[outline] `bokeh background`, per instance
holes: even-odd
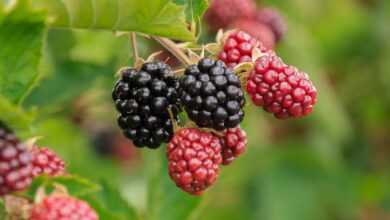
[[[45,78],[25,103],[26,107],[39,106],[42,112],[35,133],[45,135],[39,143],[56,149],[68,161],[70,172],[98,181],[104,180],[118,188],[145,219],[153,219],[150,206],[159,206],[158,213],[171,212],[168,216],[181,216],[191,203],[199,204],[197,209],[183,219],[224,220],[260,219],[273,220],[385,220],[390,218],[390,0],[265,0],[258,2],[259,7],[272,6],[278,9],[287,22],[288,30],[283,40],[277,45],[276,50],[286,63],[293,64],[308,73],[318,89],[318,102],[312,115],[304,119],[281,121],[274,118],[260,109],[248,106],[246,119],[242,125],[249,135],[248,151],[231,166],[223,168],[218,183],[201,198],[192,198],[179,191],[168,179],[162,158],[163,148],[157,151],[137,150],[116,130],[115,111],[110,96],[117,69],[132,63],[128,36],[115,37],[111,32],[86,31],[50,30],[43,59],[40,68]],[[161,49],[152,41],[139,38],[139,49],[143,57]],[[160,191],[152,201],[147,204],[148,197],[153,190]],[[171,208],[169,202],[180,199],[179,206]],[[203,32],[202,38],[205,42],[214,37]]]

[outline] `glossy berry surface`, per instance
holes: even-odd
[[[266,49],[272,49],[275,47],[276,43],[276,38],[274,33],[270,27],[269,26],[254,19],[237,19],[230,27],[234,29],[238,29],[242,31],[244,31],[260,42],[262,46]]]
[[[245,131],[239,127],[235,127],[237,128],[232,128],[228,129],[224,132],[224,136],[222,137],[221,138],[222,151],[223,165],[228,165],[232,163],[235,159],[245,152],[247,144],[247,136]]]
[[[307,74],[300,71],[295,67],[284,64],[282,60],[273,53],[266,53],[257,60],[254,67],[249,76],[247,83],[247,90],[254,104],[258,106],[262,106],[267,112],[273,113],[276,117],[281,119],[292,118],[296,118],[308,115],[312,112],[313,107],[317,100],[317,91]]]
[[[200,127],[212,128],[216,130],[223,130],[227,128],[235,127],[243,120],[244,114],[243,107],[245,103],[244,95],[239,78],[234,73],[232,69],[226,67],[223,61],[215,61],[204,57],[197,65],[192,65],[187,68],[184,75],[180,80],[180,97],[186,111],[190,119],[196,123]]]
[[[44,174],[51,176],[55,176],[64,174],[65,168],[65,162],[53,151],[47,148],[42,148],[34,147],[32,151],[32,157],[33,175],[36,176]]]
[[[285,34],[287,30],[287,25],[284,19],[278,10],[273,8],[267,7],[266,8],[262,8],[257,11],[256,16],[256,20],[266,25],[273,31],[275,38],[276,42],[278,42],[282,39]]]
[[[167,152],[169,175],[179,188],[191,194],[199,195],[216,181],[217,177],[218,177],[219,167],[222,161],[221,148],[221,144],[219,138],[215,136],[211,133],[202,131],[194,128],[183,128],[177,132],[170,142],[167,147]]]
[[[255,17],[256,11],[256,3],[252,0],[213,0],[210,6],[205,14],[205,19],[209,27],[213,31],[217,31],[222,28],[226,28],[230,26],[235,20],[245,18],[251,18]]]
[[[63,195],[53,195],[45,198],[39,203],[33,206],[29,220],[97,220],[99,219],[95,211],[90,207],[88,203],[69,196]]]
[[[168,110],[171,109],[175,118],[179,111],[179,101],[177,91],[179,84],[174,74],[169,66],[161,62],[150,62],[144,64],[140,70],[129,68],[121,70],[122,78],[116,84],[113,93],[113,98],[116,104],[117,109],[120,114],[118,118],[118,123],[127,137],[132,140],[137,147],[144,147],[155,148],[159,147],[161,143],[168,142],[173,135],[173,126]]]
[[[258,40],[247,33],[243,31],[234,31],[228,34],[222,43],[223,43],[222,50],[218,55],[218,58],[224,62],[229,67],[233,68],[238,64],[244,62],[252,62],[252,52],[254,48],[258,48],[262,51],[266,50]]]
[[[4,128],[0,128],[0,196],[17,191],[23,190],[27,188],[31,183],[33,174],[32,175],[31,153],[27,150],[25,145],[21,143],[14,135]]]

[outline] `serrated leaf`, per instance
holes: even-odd
[[[184,220],[189,218],[193,212],[197,210],[202,201],[202,197],[193,196],[181,191],[169,177],[168,174],[167,162],[164,149],[159,152],[145,152],[146,160],[146,164],[148,164],[148,173],[150,176],[148,188],[148,207],[147,220]]]
[[[44,187],[47,193],[51,192],[55,189],[55,185],[58,184],[65,186],[69,194],[76,197],[86,195],[98,191],[102,188],[98,185],[84,178],[78,176],[72,175],[68,175],[66,176],[60,176],[54,177],[44,176],[40,176],[34,179],[34,180],[26,193],[26,196],[33,199],[39,187]]]
[[[175,3],[182,5],[185,5],[186,9],[186,17],[188,21],[197,20],[202,18],[202,17],[209,5],[208,0],[175,0]]]
[[[0,95],[0,121],[4,122],[6,125],[17,133],[20,131],[28,130],[30,127],[30,125],[33,120],[35,115],[34,112],[25,112],[18,106],[12,103],[7,99]]]
[[[187,29],[185,21],[184,11],[183,7],[177,5],[168,0],[121,0],[117,1],[107,0],[82,1],[76,0],[34,0],[34,5],[47,10],[49,15],[49,22],[52,27],[71,28],[96,29],[104,29],[114,31],[131,31],[172,38],[180,40],[193,40],[194,36]]]
[[[105,181],[101,182],[102,190],[96,193],[87,196],[81,197],[90,203],[93,208],[98,212],[101,219],[124,220],[134,220],[138,219],[135,209],[123,198],[121,194],[117,189],[117,188]],[[106,215],[106,218],[102,217]]]
[[[15,3],[6,11],[0,12],[3,16],[0,15],[0,86],[0,92],[4,97],[9,99],[13,103],[21,103],[37,83],[39,79],[38,67],[41,54],[41,49],[45,31],[45,13],[32,10],[27,0],[20,0]]]

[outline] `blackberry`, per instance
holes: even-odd
[[[52,219],[61,220],[59,219],[68,220],[72,220],[70,219],[79,220],[98,220],[99,218],[95,210],[91,208],[89,204],[82,200],[66,195],[57,195],[53,194],[43,199],[40,203],[33,205],[30,215],[29,220],[47,220]]]
[[[154,149],[159,147],[163,143],[168,142],[173,135],[173,124],[169,112],[170,108],[176,120],[177,115],[180,111],[178,93],[179,83],[172,70],[167,64],[160,62],[149,62],[144,64],[140,70],[132,68],[126,68],[121,70],[121,79],[117,82],[113,91],[113,99],[120,114],[118,118],[118,124],[123,131],[126,137],[132,140],[137,147],[146,147]]]
[[[286,22],[280,13],[280,11],[274,8],[267,7],[259,10],[256,14],[256,20],[268,26],[273,32],[275,36],[276,40],[276,42],[278,42],[282,39],[285,34],[287,30],[287,26]]]
[[[280,119],[297,118],[309,115],[317,101],[317,91],[315,87],[307,74],[298,70],[295,66],[286,65],[275,53],[265,53],[255,61],[255,66],[249,75],[247,82],[246,89],[254,104],[263,107],[265,111],[273,113],[275,117]]]
[[[220,60],[224,61],[227,66],[233,68],[239,64],[245,62],[252,62],[252,53],[253,49],[258,48],[262,52],[266,52],[267,50],[260,41],[254,37],[246,32],[241,30],[237,30],[227,34],[223,41],[221,43],[221,51],[219,51],[218,56]]]
[[[256,20],[252,19],[238,19],[229,27],[233,28],[238,29],[246,32],[261,42],[263,46],[267,49],[273,49],[275,46],[276,42],[276,38],[274,33],[272,29],[267,25]]]
[[[206,12],[204,17],[211,31],[218,31],[218,29],[225,28],[229,27],[235,20],[244,18],[249,19],[256,17],[256,2],[252,0],[213,0],[210,6]]]
[[[246,133],[242,128],[238,127],[234,128],[231,128],[224,131],[224,136],[220,138],[222,147],[222,151],[223,165],[228,165],[232,163],[235,159],[245,152],[247,143],[247,137]]]
[[[226,67],[224,62],[220,60],[216,61],[204,57],[197,65],[191,65],[185,70],[185,74],[180,80],[180,95],[183,106],[189,117],[193,121],[200,127],[212,128],[216,130],[222,130],[235,127],[243,120],[244,114],[243,107],[245,103],[245,99],[239,78],[235,74],[232,69]]]
[[[17,191],[23,190],[28,187],[31,183],[33,177],[32,168],[32,158],[31,154],[23,144],[8,130],[4,128],[0,127],[0,196]]]
[[[203,191],[212,185],[216,180],[218,176],[220,164],[222,163],[221,144],[219,138],[209,132],[207,132],[194,128],[183,128],[177,132],[167,146],[167,154],[169,175],[179,188],[193,195],[201,195]]]
[[[57,154],[57,153],[50,149],[45,147],[39,147],[35,146],[31,151],[32,155],[33,175],[38,176],[44,174],[51,176],[57,176],[61,175],[65,173],[65,163]]]

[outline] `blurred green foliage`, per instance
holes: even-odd
[[[32,135],[43,136],[38,144],[55,148],[68,163],[70,172],[99,183],[103,190],[94,195],[82,196],[98,209],[102,219],[193,220],[197,219],[208,220],[222,219],[229,220],[255,219],[276,220],[382,220],[390,218],[390,90],[390,2],[385,0],[263,0],[258,5],[273,6],[281,10],[287,20],[289,29],[287,34],[277,51],[286,62],[293,64],[309,74],[319,90],[318,103],[312,116],[300,120],[278,121],[259,109],[248,107],[246,119],[243,125],[249,136],[248,151],[231,166],[223,168],[218,183],[201,198],[188,196],[174,186],[167,174],[163,148],[157,151],[147,151],[137,155],[137,164],[123,167],[111,158],[103,158],[94,151],[92,135],[98,127],[113,129],[115,125],[115,112],[110,97],[111,90],[118,68],[132,64],[129,41],[126,35],[118,37],[107,31],[49,29],[39,65],[32,54],[40,52],[28,50],[28,43],[35,35],[23,35],[26,31],[14,30],[16,36],[26,37],[20,40],[21,49],[15,56],[32,64],[38,71],[27,69],[6,70],[27,72],[26,77],[35,78],[38,72],[41,80],[29,96],[11,97],[11,101],[2,98],[10,94],[1,88],[0,107],[16,113],[7,119],[17,127],[25,127],[35,118],[32,128],[19,134],[26,138]],[[158,49],[154,43],[140,37],[138,42],[140,54],[144,57]],[[0,42],[8,36],[3,35],[2,22],[4,16],[0,16]],[[6,66],[1,64],[5,59],[0,51],[0,73]],[[43,31],[38,21],[38,26],[27,30]],[[16,104],[24,97],[23,110]],[[39,114],[25,113],[37,107]],[[74,118],[82,118],[82,124]],[[32,44],[40,44],[32,39]],[[181,4],[185,1],[175,1]]]

